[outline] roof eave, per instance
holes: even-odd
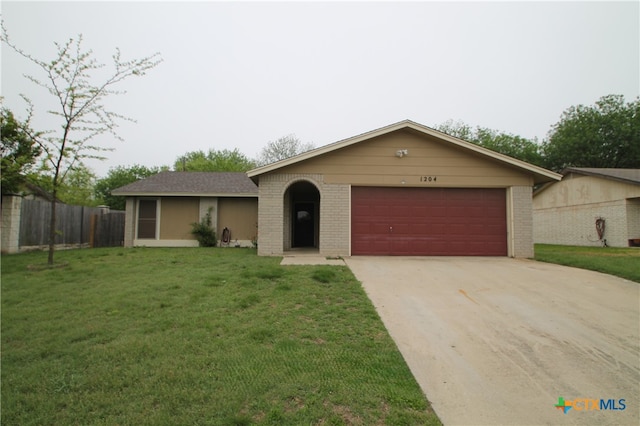
[[[625,183],[633,185],[640,185],[640,183],[632,179],[627,179],[623,177],[610,175],[605,173],[600,173],[592,171],[569,167],[561,171],[562,177],[571,173],[579,174],[585,176],[591,176]]]
[[[117,192],[113,191],[111,195],[129,197],[127,196],[146,197],[168,197],[172,196],[181,197],[247,197],[258,197],[258,193],[214,193],[216,192],[208,193],[176,192],[152,192],[148,191],[140,192],[135,191]]]

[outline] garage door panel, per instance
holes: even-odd
[[[352,192],[352,254],[390,255],[482,255],[503,256],[507,254],[506,233],[506,191],[502,189],[403,188],[385,188],[353,187]]]
[[[433,228],[423,223],[419,224],[417,224],[413,225],[414,232],[419,235],[426,234],[426,233],[431,231]]]
[[[352,233],[357,234],[364,234],[368,232],[370,228],[369,224],[365,223],[357,223],[352,225]]]
[[[393,216],[399,218],[405,217],[409,217],[413,216],[413,213],[411,208],[407,208],[406,203],[407,202],[403,203],[399,203],[394,205],[390,207],[390,211]]]
[[[408,235],[412,233],[412,230],[410,225],[406,223],[397,223],[396,225],[392,226],[392,230],[390,230],[390,235],[391,233],[393,238],[393,234],[397,234],[401,236]],[[413,232],[417,232],[414,228]]]
[[[470,206],[465,207],[463,206],[448,206],[446,210],[446,212],[445,216],[449,217],[458,218],[467,218],[468,216],[468,211],[470,208]]]
[[[445,234],[448,227],[448,225],[444,223],[432,223],[425,232],[428,232],[434,235],[441,235]]]
[[[453,225],[449,227],[449,229],[447,233],[447,237],[457,237],[463,239],[469,234],[467,225],[465,224],[453,224]]]
[[[377,205],[367,206],[367,207],[369,211],[367,214],[374,216],[378,216],[382,215],[387,214],[389,207],[388,205]]]
[[[444,206],[433,206],[428,209],[428,212],[429,216],[436,218],[438,217],[442,217],[446,216],[446,207]]]
[[[386,223],[376,223],[372,225],[371,229],[371,233],[375,235],[385,235],[389,233],[389,225]]]
[[[480,206],[470,206],[465,213],[472,216],[474,218],[480,218],[482,217],[484,212],[482,207]]]
[[[410,207],[411,213],[411,215],[426,216],[428,213],[429,209],[425,206],[412,206],[414,207]]]
[[[372,249],[376,251],[384,252],[389,251],[389,241],[380,240],[376,240],[369,243],[366,247],[368,249]]]

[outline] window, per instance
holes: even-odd
[[[156,239],[157,219],[157,200],[139,200],[138,209],[138,239]]]

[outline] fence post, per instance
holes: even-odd
[[[83,244],[84,244],[84,224],[85,226],[84,220],[84,216],[85,208],[83,205],[80,212],[80,243]]]
[[[1,208],[2,212],[1,248],[1,253],[15,253],[19,252],[20,244],[19,238],[20,234],[20,225],[22,202],[22,197],[16,196],[2,196]]]
[[[95,247],[95,231],[96,233],[98,215],[96,214],[92,214],[90,220],[89,245],[91,249]]]

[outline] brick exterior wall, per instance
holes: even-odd
[[[319,253],[325,256],[350,256],[350,184],[324,184],[322,175],[288,174],[261,175],[259,186],[259,208],[258,221],[259,225],[258,254],[270,256],[281,255],[290,248],[290,215],[284,213],[290,210],[289,201],[284,198],[287,188],[298,181],[305,180],[314,184],[320,192],[320,212]],[[507,189],[508,213],[509,256],[520,258],[530,258],[534,256],[532,190],[531,186],[515,186]]]
[[[640,239],[640,198],[633,199],[627,199],[627,231],[627,244],[629,239]]]
[[[609,246],[618,247],[627,247],[629,236],[628,221],[626,213],[635,211],[633,207],[639,207],[630,203],[628,207],[625,199],[621,200],[574,206],[556,207],[536,210],[534,228],[534,239],[536,243],[587,246],[601,246],[602,242],[598,238],[595,222],[600,217],[605,219],[605,229],[604,238]]]
[[[529,186],[514,186],[507,189],[508,217],[508,225],[509,255],[517,258],[531,258],[534,256],[533,235],[533,218],[532,195],[532,188]]]
[[[603,236],[608,246],[619,247],[627,247],[630,239],[640,238],[640,185],[594,176],[582,175],[578,173],[568,173],[561,181],[541,190],[534,198],[534,242],[539,243],[584,246],[600,246],[604,243],[599,238],[595,223],[598,218],[605,219],[605,231]]]
[[[319,241],[319,251],[321,255],[330,256],[348,256],[350,252],[350,186],[343,184],[325,184],[322,175],[312,174],[269,174],[260,176],[259,189],[258,242],[258,255],[282,255],[284,251],[290,248],[290,215],[285,215],[290,209],[289,200],[285,200],[286,190],[293,184],[300,181],[308,181],[315,185],[320,194]]]

